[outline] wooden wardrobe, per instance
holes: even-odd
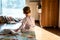
[[[42,6],[41,4],[42,8],[42,13],[40,14],[41,16],[41,20],[40,23],[41,21],[41,26],[44,27],[49,27],[54,26],[54,27],[58,26],[59,14],[59,0],[42,0]]]

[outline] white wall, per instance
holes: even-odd
[[[31,12],[32,14],[31,15],[36,19],[34,20],[39,20],[38,17],[39,19],[38,13],[37,2],[29,2],[29,0],[26,0],[26,4],[31,8]]]
[[[60,27],[60,0],[59,1],[59,29]]]
[[[38,16],[39,18],[38,13],[37,3],[35,2],[30,2],[29,5],[30,6],[32,15],[35,19],[36,20],[38,20]]]

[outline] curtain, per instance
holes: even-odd
[[[2,13],[2,0],[0,0],[0,16]]]
[[[26,0],[0,0],[0,6],[1,10],[0,8],[0,14],[4,16],[8,16],[15,17],[24,18],[25,16],[23,13],[23,7],[26,6],[25,1]]]

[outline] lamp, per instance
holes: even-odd
[[[40,25],[42,28],[41,21],[41,17],[42,9],[41,2],[42,1],[38,2],[38,11],[39,15]]]
[[[41,13],[41,8],[42,8],[41,4],[41,0],[39,0],[38,5],[38,13]]]
[[[38,13],[39,13],[43,12],[41,10],[41,5],[38,5]]]

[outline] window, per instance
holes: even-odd
[[[2,13],[1,15],[5,16],[9,16],[22,18],[26,16],[23,14],[23,9],[22,11],[23,7],[27,4],[25,4],[25,0],[0,0],[1,5],[0,3],[1,8],[0,6],[1,9],[2,7],[1,11],[2,10],[1,14]]]

